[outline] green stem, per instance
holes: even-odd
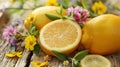
[[[81,1],[83,2],[81,2],[84,9],[88,10],[86,3],[84,0]]]

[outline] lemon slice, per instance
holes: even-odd
[[[72,52],[77,48],[79,47],[79,43],[81,39],[81,33],[82,35],[80,26],[77,24],[77,23],[70,20],[65,20],[59,19],[61,20],[58,20],[51,22],[46,25],[41,29],[39,38],[40,40],[41,45],[40,43],[40,45],[44,52],[47,52],[45,53],[53,55],[52,50],[55,50],[62,53],[68,54]]]
[[[86,55],[88,56],[84,56],[86,57],[82,59],[80,63],[80,66],[83,67],[111,67],[111,62],[106,58],[100,55]]]

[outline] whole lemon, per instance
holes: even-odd
[[[61,16],[56,12],[61,9],[59,8],[61,7],[53,6],[45,6],[43,7],[38,8],[34,10],[33,10],[29,17],[26,18],[24,24],[27,30],[28,29],[29,29],[31,24],[33,21],[35,25],[38,30],[39,30],[45,25],[50,22],[52,21],[44,14],[49,14],[57,16]],[[66,15],[66,12],[63,8],[62,13],[62,15]],[[31,21],[32,21],[32,22],[31,22]]]
[[[115,15],[109,14],[103,14],[105,15],[101,15],[92,19],[86,23],[82,30],[83,30],[82,43],[86,50],[87,49],[88,49],[90,53],[105,55],[107,54],[111,54],[119,50],[120,50],[120,17]]]

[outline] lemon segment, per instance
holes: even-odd
[[[111,62],[106,58],[100,55],[87,55],[86,57],[81,60],[80,65],[82,67],[111,67]]]

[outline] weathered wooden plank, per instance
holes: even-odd
[[[17,58],[16,58],[13,60],[12,58],[10,59],[5,56],[6,53],[9,53],[8,41],[7,43],[6,41],[2,44],[0,44],[1,45],[3,45],[0,50],[0,54],[1,52],[0,57],[0,63],[1,67],[13,67],[17,60]]]
[[[22,45],[18,47],[17,50],[18,51],[22,51],[23,53],[23,57],[21,58],[8,58],[4,55],[7,53],[10,53],[9,47],[10,47],[8,43],[9,42],[7,42],[3,40],[0,42],[0,54],[1,52],[0,57],[0,67],[25,67],[27,64],[27,60],[30,53],[29,51],[25,50],[24,49],[24,43],[20,44]],[[24,34],[24,33],[23,32],[23,34]]]
[[[104,56],[107,58],[111,61],[112,65],[112,67],[120,67],[120,52],[110,55]],[[72,67],[71,64],[71,62],[68,66],[64,66],[61,61],[54,57],[52,57],[50,63],[49,67]],[[40,56],[33,55],[31,59],[31,61],[44,61],[44,58],[43,57],[47,55],[48,54],[46,54],[43,52],[42,51]],[[30,67],[33,67],[31,64]],[[80,48],[80,50],[81,50],[81,49]],[[73,54],[74,54],[74,53],[73,52]]]
[[[5,54],[10,53],[9,47],[11,46],[8,44],[8,42],[3,39],[2,39],[2,37],[0,38],[0,67],[28,67],[28,66],[26,66],[27,65],[27,60],[30,53],[30,52],[26,50],[24,50],[24,43],[23,44],[21,44],[21,46],[17,48],[17,51],[22,51],[23,52],[23,57],[22,58],[8,58],[5,56]],[[19,16],[17,16],[18,14],[14,14],[14,16],[10,17],[15,19],[10,20],[10,22],[8,24],[6,24],[7,26],[8,24],[10,25],[12,23],[13,24],[13,22],[16,22],[16,20],[18,20],[18,18],[22,19],[21,18],[25,18],[26,16],[28,16],[29,13],[30,13],[30,11],[26,12],[23,11],[19,13]],[[18,26],[18,28],[17,28],[18,31],[18,28],[20,29],[23,29],[22,34],[25,34],[26,33],[26,31],[23,25]],[[2,33],[0,33],[0,35],[2,35]],[[20,21],[22,23],[23,21]],[[22,17],[20,18],[21,15]],[[15,18],[14,17],[15,17]],[[1,30],[2,30],[2,29]]]
[[[111,62],[112,63],[112,67],[120,67],[120,52],[110,55],[106,56]]]
[[[25,67],[27,63],[27,59],[30,53],[30,51],[24,50],[23,53],[23,57],[20,59],[18,59],[15,65],[15,67]]]

